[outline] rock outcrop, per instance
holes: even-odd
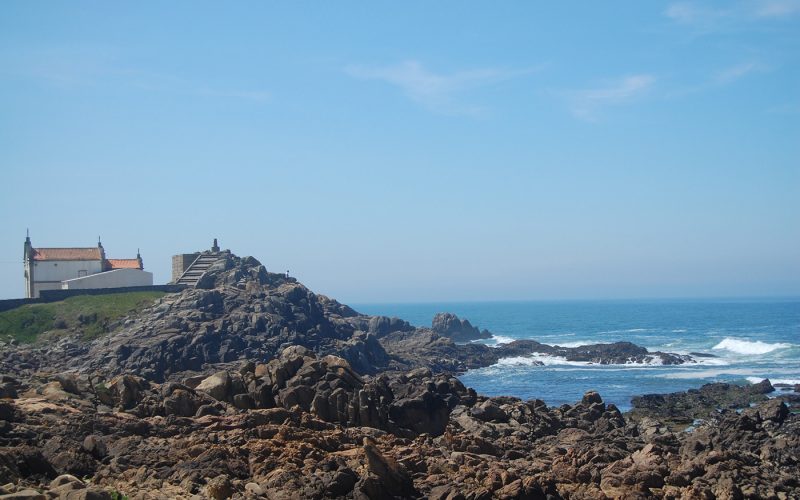
[[[451,339],[455,342],[468,342],[478,340],[491,338],[492,334],[487,329],[481,330],[474,326],[466,319],[460,319],[455,314],[449,313],[437,313],[432,320],[432,331],[440,335]]]
[[[564,358],[567,361],[574,361],[598,364],[653,364],[674,365],[694,362],[693,356],[659,352],[650,352],[645,348],[629,342],[619,342],[604,344],[595,344],[572,347],[553,346],[540,343],[534,340],[518,340],[498,346],[496,350],[499,357],[508,357],[523,356],[535,353]]]
[[[793,498],[800,490],[796,470],[800,447],[800,417],[779,400],[766,400],[741,412],[723,409],[689,432],[674,432],[649,416],[632,422],[595,392],[588,392],[579,403],[553,408],[540,401],[506,397],[484,398],[465,388],[454,378],[424,369],[369,377],[356,373],[342,357],[318,356],[302,346],[291,346],[264,364],[245,363],[236,370],[220,372],[207,377],[159,384],[126,374],[106,381],[68,373],[21,382],[17,398],[0,400],[0,475],[4,480],[0,494],[23,498],[253,498],[641,498]]]
[[[753,404],[768,400],[766,395],[776,391],[768,380],[764,379],[761,383],[746,386],[742,386],[726,383],[714,383],[706,384],[698,389],[691,389],[687,391],[667,394],[649,394],[633,397],[631,403],[633,408],[629,416],[635,420],[648,417],[658,419],[680,428],[692,424],[695,420],[710,418],[721,409],[739,409],[746,408]]]

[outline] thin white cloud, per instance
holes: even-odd
[[[48,85],[64,88],[81,87],[106,87],[131,88],[147,92],[158,92],[199,97],[237,99],[263,103],[270,99],[270,93],[265,90],[256,88],[242,88],[211,85],[197,78],[188,78],[155,72],[133,67],[124,63],[117,51],[108,48],[78,47],[31,51],[24,54],[0,54],[0,74],[43,82]]]
[[[714,80],[715,83],[722,84],[728,84],[740,79],[752,73],[763,69],[762,65],[755,62],[745,62],[730,67],[718,72]]]
[[[676,22],[688,24],[697,22],[710,16],[715,16],[714,10],[712,11],[700,8],[698,5],[687,2],[680,2],[676,3],[670,4],[664,12],[665,15]]]
[[[760,17],[775,18],[787,17],[800,12],[800,0],[766,0],[758,2],[758,6],[756,7],[755,14]]]
[[[800,101],[796,101],[794,102],[787,102],[777,105],[771,107],[767,109],[767,112],[773,114],[787,115],[791,115],[800,114]]]
[[[712,2],[683,1],[671,3],[663,12],[666,17],[677,23],[689,26],[702,32],[712,32],[727,29],[734,29],[748,23],[788,17],[800,13],[800,0],[749,0],[734,3],[722,8]]]
[[[457,94],[480,87],[504,81],[522,75],[530,73],[535,70],[519,70],[515,71],[492,68],[475,69],[446,74],[434,72],[426,68],[418,61],[411,60],[392,65],[378,66],[350,65],[344,68],[346,74],[357,79],[382,81],[397,87],[413,101],[433,111],[458,114],[475,114],[480,112],[482,108],[457,102]]]
[[[679,98],[699,93],[713,91],[727,85],[732,84],[755,73],[760,72],[769,71],[769,66],[756,61],[746,61],[728,67],[722,68],[708,75],[705,80],[689,84],[674,87],[667,89],[663,97],[668,98]]]
[[[716,31],[731,21],[735,16],[735,9],[723,9],[711,7],[705,5],[697,2],[677,2],[669,5],[664,12],[664,15],[674,22],[689,27],[698,32],[705,33]]]
[[[570,108],[573,114],[582,119],[594,121],[602,110],[610,106],[617,106],[629,103],[644,95],[653,85],[657,81],[653,75],[645,74],[636,74],[627,76],[600,87],[567,92]]]

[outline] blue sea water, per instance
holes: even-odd
[[[762,300],[731,300],[583,301],[393,304],[366,304],[353,306],[361,313],[400,317],[417,326],[429,326],[436,312],[452,312],[495,335],[485,343],[492,345],[517,339],[533,339],[547,344],[573,347],[592,343],[629,341],[653,350],[685,354],[696,352],[712,354],[716,357],[697,358],[698,363],[676,366],[631,364],[623,365],[605,365],[571,362],[559,358],[544,356],[507,358],[492,366],[469,371],[460,377],[465,384],[486,395],[509,395],[526,399],[539,398],[551,405],[576,402],[588,390],[598,390],[605,401],[629,410],[631,397],[642,394],[675,392],[698,387],[705,383],[722,381],[746,384],[769,378],[773,383],[800,384],[800,299]],[[544,366],[534,366],[533,360],[544,361]]]

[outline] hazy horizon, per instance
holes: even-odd
[[[352,304],[488,301],[800,298],[800,3],[794,0],[756,0],[724,3],[684,2],[559,5],[516,2],[465,6],[459,3],[289,4],[140,3],[125,5],[90,2],[38,4],[11,0],[0,7],[0,232],[0,298],[24,297],[22,247],[28,227],[34,247],[94,246],[99,235],[109,258],[130,258],[139,250],[157,284],[170,280],[171,255],[207,249],[217,237],[221,247],[259,259],[272,272],[288,272],[315,291]]]

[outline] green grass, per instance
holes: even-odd
[[[102,295],[88,295],[71,297],[63,301],[43,304],[31,304],[0,313],[0,338],[13,338],[22,343],[34,343],[43,333],[50,332],[55,335],[77,333],[84,339],[92,339],[108,332],[113,323],[123,317],[149,306],[157,299],[163,296],[164,292],[147,291],[149,292],[133,292]]]

